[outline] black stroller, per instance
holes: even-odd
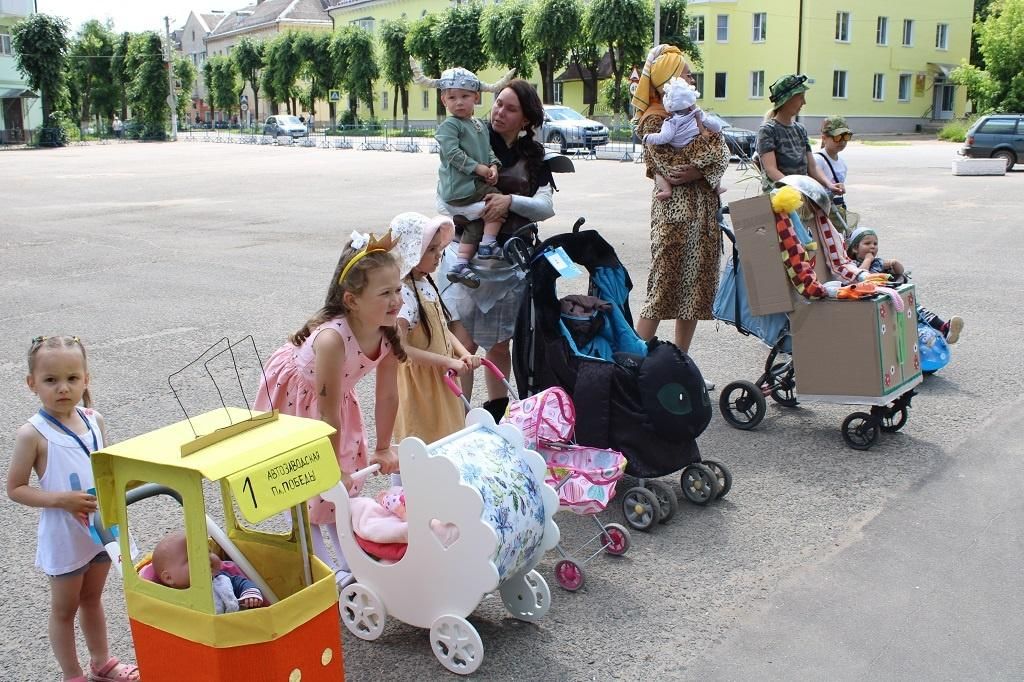
[[[656,478],[680,471],[683,496],[697,504],[705,504],[728,493],[732,479],[729,469],[720,462],[701,459],[696,439],[709,424],[713,410],[702,376],[693,361],[673,344],[656,340],[646,343],[635,334],[627,297],[633,284],[613,248],[594,230],[581,231],[582,217],[570,233],[553,236],[535,248],[529,263],[527,292],[519,313],[513,345],[513,367],[521,398],[552,386],[562,386],[572,397],[577,409],[576,440],[582,445],[619,450],[627,458],[626,474],[640,481],[621,496],[624,515],[631,526],[642,531],[671,518],[679,506],[674,488]],[[560,302],[555,289],[559,273],[549,259],[559,249],[589,274],[589,297],[568,297]]]

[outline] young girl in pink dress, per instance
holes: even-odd
[[[397,382],[398,364],[406,358],[394,326],[402,304],[399,266],[389,251],[394,247],[390,233],[380,240],[354,231],[333,275],[323,308],[289,338],[289,342],[273,353],[266,366],[254,407],[261,410],[277,409],[284,414],[320,419],[337,429],[331,440],[342,472],[342,480],[353,496],[361,490],[361,482],[352,482],[348,475],[372,463],[380,463],[382,473],[396,473],[399,463],[391,442],[399,402]],[[308,502],[315,554],[336,572],[339,585],[352,579],[341,551],[335,524],[334,505],[318,496]],[[370,453],[355,388],[360,379],[376,371],[376,394],[375,407],[376,441],[374,450]],[[321,528],[328,530],[338,561],[328,552]]]

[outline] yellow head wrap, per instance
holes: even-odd
[[[675,46],[664,44],[655,47],[649,52],[636,90],[632,98],[631,103],[635,110],[634,120],[638,121],[649,115],[656,114],[668,116],[657,94],[666,83],[673,77],[681,75],[687,62],[682,52]]]

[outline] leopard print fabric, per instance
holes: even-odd
[[[686,185],[674,186],[669,200],[663,201],[653,196],[656,190],[652,183],[650,235],[652,262],[647,289],[647,301],[640,313],[643,318],[655,320],[683,319],[688,320],[713,320],[712,307],[718,283],[722,237],[717,220],[719,198],[716,189],[729,165],[729,152],[722,135],[703,133],[683,149],[677,150],[668,145],[648,146],[644,148],[648,177],[653,178],[656,172],[666,176],[669,169],[684,164],[692,164],[704,172],[704,179]],[[660,131],[664,118],[651,116],[641,121],[637,136]]]

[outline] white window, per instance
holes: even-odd
[[[727,76],[726,72],[715,72],[715,88],[714,97],[717,99],[723,99],[726,97],[727,87]]]
[[[553,97],[556,104],[561,104],[563,100],[563,88],[564,84],[560,81],[555,81],[553,84]]]
[[[850,12],[841,11],[836,13],[835,28],[835,40],[841,42],[849,42],[850,38]]]
[[[882,46],[888,45],[888,17],[879,16],[877,19],[876,36],[876,44]]]
[[[755,71],[751,72],[751,85],[750,98],[764,98],[764,70],[761,71]]]
[[[765,12],[753,13],[752,36],[753,42],[764,42],[766,39],[766,21],[767,15]]]
[[[8,34],[0,34],[0,55],[9,56],[13,54],[12,50],[11,41],[11,36]]]
[[[716,38],[718,42],[728,42],[729,22],[729,15],[717,15],[717,33]]]
[[[936,26],[936,39],[935,46],[937,49],[946,50],[948,49],[948,31],[949,25],[945,23],[938,23]]]
[[[885,76],[881,73],[876,73],[873,77],[872,96],[873,100],[878,101],[884,100],[884,90]]]
[[[691,40],[696,43],[702,43],[705,39],[705,19],[704,15],[696,15],[691,18],[689,29],[689,35]]]
[[[847,98],[847,71],[835,70],[833,73],[833,89],[832,94],[833,98]]]
[[[381,94],[381,107],[383,111],[386,111],[388,107],[388,91],[384,90]]]
[[[354,20],[349,23],[355,25],[372,34],[374,30],[374,25],[375,21],[373,17],[365,17],[360,19]]]
[[[430,107],[430,102],[429,95],[431,91],[425,89],[422,93],[422,108],[427,111]]]
[[[910,19],[904,19],[903,25],[902,46],[913,46],[913,38],[914,20]]]
[[[909,101],[911,96],[911,74],[904,73],[899,75],[898,88],[898,100],[904,102]]]
[[[698,99],[702,99],[704,90],[704,75],[701,71],[701,73],[693,73],[692,75],[694,79],[694,87],[698,92]]]

